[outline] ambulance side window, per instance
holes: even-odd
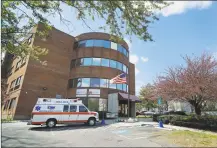
[[[79,112],[88,112],[88,110],[83,106],[79,106]]]
[[[71,105],[70,108],[70,112],[76,112],[77,110],[77,106],[73,105]]]
[[[68,105],[64,105],[63,110],[63,112],[68,112],[69,106]]]

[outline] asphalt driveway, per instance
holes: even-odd
[[[156,137],[163,135],[163,130],[158,129],[151,126],[138,126],[134,127],[118,126],[114,126],[114,124],[103,126],[98,125],[94,127],[91,127],[83,125],[73,125],[67,126],[63,125],[55,127],[56,128],[50,129],[45,127],[35,126],[26,125],[26,122],[19,122],[15,123],[2,123],[2,146],[5,147],[162,147],[175,146],[163,141],[156,140]]]

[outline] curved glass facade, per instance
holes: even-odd
[[[73,68],[79,66],[100,66],[109,67],[113,68],[118,69],[128,74],[128,70],[127,66],[120,62],[114,60],[103,58],[82,58],[78,59],[75,59],[71,61],[71,68]]]
[[[128,85],[126,84],[111,84],[109,83],[109,79],[99,78],[73,78],[75,79],[70,79],[68,85],[69,83],[69,88],[80,88],[84,87],[103,88],[108,88],[121,90],[127,92],[128,92]]]
[[[77,44],[77,48],[86,47],[102,47],[115,50],[119,51],[121,53],[127,57],[129,56],[129,54],[126,48],[125,48],[121,45],[117,43],[111,41],[105,40],[93,39],[89,39],[91,40],[83,40],[78,42]]]

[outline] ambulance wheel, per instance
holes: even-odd
[[[90,118],[88,121],[88,125],[90,126],[94,126],[96,123],[96,119],[94,118]]]
[[[56,126],[56,120],[54,119],[49,119],[46,123],[47,127],[52,128]]]

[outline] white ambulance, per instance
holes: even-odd
[[[77,99],[65,99],[45,98],[38,98],[38,100],[36,104],[33,109],[32,114],[31,120],[28,123],[28,125],[42,125],[46,124],[48,128],[49,127],[55,127],[57,123],[58,124],[77,123],[86,123],[91,126],[94,126],[99,120],[99,116],[97,112],[88,111],[90,110],[83,104],[81,100]]]

